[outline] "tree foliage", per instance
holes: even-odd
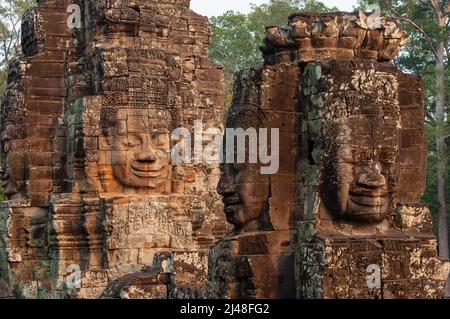
[[[444,30],[438,27],[434,13],[427,0],[423,1],[411,0],[359,0],[359,4],[361,8],[365,8],[369,4],[378,4],[386,15],[397,17],[405,17],[417,24],[423,32],[420,31],[405,20],[400,20],[401,25],[408,33],[410,37],[410,43],[403,48],[402,52],[396,60],[397,66],[405,72],[412,72],[421,75],[424,81],[425,97],[425,104],[427,111],[427,123],[433,124],[433,115],[436,105],[436,81],[435,77],[436,71],[436,60],[429,44],[428,39],[432,42],[435,48],[438,40],[443,39],[446,44],[446,64],[445,68],[446,72],[446,94],[447,108],[450,108],[450,72],[448,60],[450,32],[450,27],[448,23]],[[440,1],[443,10],[450,4],[449,0]],[[423,35],[427,33],[427,37]]]
[[[35,4],[35,0],[1,0],[0,3],[0,96],[2,95],[4,90],[7,76],[7,71],[9,64],[20,52],[20,29],[22,16],[26,10]]]
[[[20,35],[21,19],[26,10],[35,4],[35,0],[0,0],[0,101],[1,101],[5,90],[8,72],[9,63],[21,52],[20,45]],[[0,202],[6,200],[3,189],[0,186]]]
[[[244,14],[237,12],[229,11],[220,16],[211,18],[212,30],[212,43],[210,47],[209,55],[213,60],[224,68],[227,77],[231,77],[236,72],[243,69],[260,66],[262,62],[262,58],[259,48],[262,43],[265,30],[265,26],[279,26],[286,25],[288,16],[293,13],[303,11],[312,11],[319,12],[336,11],[336,8],[329,8],[320,2],[313,0],[270,0],[267,4],[263,4],[259,6],[252,5],[250,13]]]
[[[329,8],[319,1],[313,0],[269,0],[268,3],[257,6],[251,4],[251,11],[247,14],[233,11],[229,11],[222,15],[217,17],[212,17],[210,20],[212,27],[212,42],[210,46],[209,53],[210,58],[216,63],[223,67],[225,74],[225,102],[227,106],[231,100],[231,94],[233,78],[234,73],[244,69],[261,66],[263,61],[259,48],[262,44],[266,26],[282,26],[287,24],[289,15],[296,12],[324,12],[337,11],[337,8]]]

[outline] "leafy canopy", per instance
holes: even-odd
[[[260,66],[262,62],[262,58],[259,48],[262,43],[265,30],[265,26],[281,26],[287,24],[287,19],[290,14],[303,11],[325,12],[338,11],[338,8],[329,8],[319,1],[313,0],[271,0],[267,3],[259,6],[252,5],[250,14],[243,14],[239,12],[229,11],[220,16],[211,18],[212,30],[212,42],[209,53],[212,60],[223,67],[228,78],[231,78],[234,73],[243,69]]]

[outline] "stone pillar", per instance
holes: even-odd
[[[27,11],[24,16],[22,26],[22,57],[11,64],[9,71],[7,88],[2,105],[1,137],[2,153],[2,185],[9,200],[1,205],[2,216],[1,261],[1,277],[5,278],[10,290],[21,296],[29,297],[39,295],[49,287],[44,270],[49,267],[47,255],[47,224],[49,217],[48,211],[50,196],[53,191],[53,159],[52,141],[56,134],[55,127],[61,114],[67,106],[67,90],[65,70],[64,66],[73,53],[75,47],[71,33],[66,24],[66,9],[71,1],[65,0],[41,1],[39,5]]]
[[[293,179],[283,178],[280,187],[287,196],[281,201],[274,201],[271,192],[263,192],[266,187],[279,179],[277,175],[265,177],[255,172],[251,165],[240,168],[223,165],[221,190],[228,219],[235,227],[235,232],[215,246],[210,253],[210,295],[214,297],[251,298],[297,297],[302,298],[442,298],[444,285],[449,272],[450,263],[438,259],[435,237],[432,232],[430,211],[419,202],[425,190],[426,156],[422,83],[418,76],[401,73],[391,62],[408,38],[393,19],[382,18],[379,25],[372,26],[371,17],[361,12],[357,14],[342,13],[320,14],[293,14],[286,28],[268,27],[262,49],[266,65],[257,71],[251,71],[254,84],[248,86],[249,77],[237,76],[233,102],[228,115],[227,127],[253,127],[255,116],[244,117],[246,113],[257,114],[269,128],[279,127],[291,132],[292,142],[286,137],[280,139],[286,150],[280,152],[281,162],[288,162]],[[295,269],[295,292],[282,289],[289,268]],[[271,121],[266,105],[272,105],[271,112],[285,112],[290,121]],[[284,234],[268,222],[282,217],[286,221]],[[240,176],[252,176],[253,183],[239,182]],[[283,258],[294,255],[294,260]],[[257,96],[250,102],[248,96]]]
[[[4,154],[5,184],[9,201],[4,205],[3,216],[1,267],[11,291],[20,285],[25,296],[65,296],[91,298],[99,297],[108,286],[124,276],[144,278],[157,253],[171,254],[176,280],[165,283],[180,296],[206,285],[208,248],[227,231],[215,187],[220,177],[218,165],[205,163],[172,164],[171,149],[179,141],[171,140],[171,133],[176,128],[187,128],[192,134],[196,121],[202,121],[204,129],[223,127],[223,71],[208,59],[207,52],[210,39],[210,28],[207,18],[190,11],[188,0],[152,1],[104,1],[82,0],[73,2],[81,8],[81,29],[68,29],[66,8],[73,1],[43,1],[28,14],[24,24],[23,51],[26,57],[12,67],[7,100],[3,104],[2,135],[8,151]],[[72,290],[66,283],[75,276],[69,269],[79,269],[80,280]],[[25,152],[18,152],[24,142],[28,146]],[[26,122],[18,118],[22,114],[30,119]],[[159,287],[155,287],[155,294],[147,295],[157,297]],[[22,122],[31,123],[22,130]]]
[[[223,164],[222,175],[218,188],[219,192],[223,197],[227,219],[234,227],[233,232],[211,249],[209,259],[210,267],[208,289],[208,298],[295,298],[293,258],[293,248],[295,209],[295,159],[299,156],[296,144],[298,134],[296,124],[298,113],[297,89],[300,69],[296,65],[281,64],[237,73],[232,104],[228,112],[226,127],[230,129],[255,130],[259,133],[257,147],[265,144],[261,142],[265,137],[268,142],[268,155],[278,153],[283,155],[268,164]],[[276,169],[272,172],[263,172],[272,165]],[[276,137],[272,128],[277,130]],[[230,142],[227,137],[225,145]]]

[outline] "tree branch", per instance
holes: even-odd
[[[444,48],[446,52],[447,57],[450,58],[449,53],[449,41],[448,37],[445,37],[443,42],[444,44]]]
[[[396,19],[401,20],[407,22],[423,35],[428,43],[432,51],[436,58],[438,55],[438,53],[431,38],[428,35],[422,28],[413,21],[410,19],[404,16],[397,16]]]
[[[426,119],[424,119],[428,122],[427,123],[433,126],[436,126],[436,122],[435,120],[434,113],[429,110],[426,110]]]
[[[444,27],[447,16],[447,14],[444,15],[444,13],[440,8],[438,0],[431,0],[431,5],[433,9],[435,12],[436,16],[438,19],[438,23],[439,27]]]
[[[394,14],[396,19],[407,22],[424,36],[434,55],[437,58],[438,55],[437,50],[435,47],[435,45],[432,40],[424,30],[416,23],[410,19],[406,16],[400,14],[400,13],[393,9],[391,9],[392,13]],[[429,6],[431,6],[431,4],[430,3],[419,0],[420,2],[425,4]]]
[[[440,8],[439,9],[439,4],[438,0],[430,0],[432,9],[433,9],[438,17],[442,15],[442,12]]]
[[[433,10],[434,10],[433,6],[427,1],[423,0],[419,0],[419,2]]]

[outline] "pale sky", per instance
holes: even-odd
[[[268,2],[268,0],[191,0],[191,9],[200,14],[208,16],[208,17],[221,15],[227,11],[231,10],[235,11],[239,11],[243,13],[248,13],[250,6],[250,2],[259,5]],[[334,6],[338,7],[341,11],[353,11],[353,6],[357,4],[357,0],[322,0],[323,3],[330,7]]]

